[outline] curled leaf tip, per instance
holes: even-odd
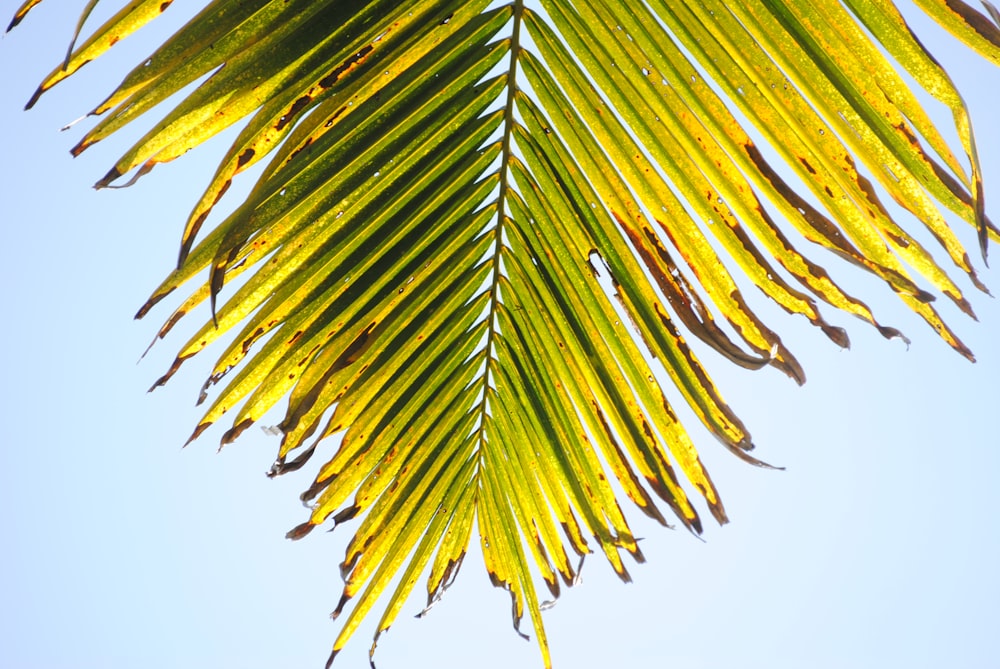
[[[827,336],[830,339],[842,349],[849,350],[851,345],[847,331],[843,328],[829,325],[824,323],[820,326],[822,330]]]
[[[903,341],[908,347],[911,341],[899,330],[893,327],[876,325],[876,327],[881,335],[886,339],[895,339],[897,338]]]
[[[954,296],[949,293],[949,297],[951,297],[960,310],[966,315],[978,322],[978,319],[971,305],[966,298],[959,296]]]
[[[79,117],[68,123],[60,128],[60,132],[64,132],[71,129],[77,124],[89,116],[85,115]]]
[[[282,474],[285,463],[284,457],[280,457],[276,459],[270,468],[266,473],[267,478],[274,478]]]
[[[710,503],[709,506],[711,513],[720,525],[724,525],[729,523],[729,520],[721,501],[715,501],[714,503]]]
[[[152,392],[155,388],[164,386],[174,374],[178,371],[184,360],[184,358],[178,356],[174,360],[167,372],[157,379],[147,392]],[[151,349],[153,344],[149,344]]]
[[[45,89],[43,86],[39,86],[33,94],[25,105],[24,108],[25,111],[32,109],[39,99],[42,94],[44,93]]]
[[[334,515],[333,519],[336,524],[340,524],[348,521],[354,518],[359,513],[360,509],[357,505],[352,505],[352,506],[342,510]]]
[[[225,433],[221,439],[220,448],[233,442],[247,429],[255,422],[252,418],[246,418],[235,425]]]
[[[286,533],[285,538],[296,541],[306,536],[314,529],[315,525],[309,521],[307,521],[298,525]]]
[[[778,470],[784,470],[785,468],[781,466],[775,466],[755,457],[751,456],[743,450],[736,448],[729,448],[729,450],[741,460],[751,465],[765,469]]]
[[[140,167],[136,172],[133,177],[123,184],[117,185],[113,185],[113,181],[123,174],[116,168],[108,174],[117,173],[118,176],[109,179],[107,176],[99,182],[100,188],[119,189],[130,188],[143,176],[149,173],[154,168],[156,164],[153,160],[149,160]],[[91,144],[87,144],[81,148],[81,152]]]
[[[212,423],[210,422],[206,422],[198,425],[192,434],[184,444],[185,447],[199,437]]]
[[[113,167],[102,179],[95,183],[94,188],[99,190],[100,189],[108,187],[112,182],[121,176],[121,173],[117,167]],[[76,145],[71,151],[71,153],[74,157],[78,155],[86,148],[81,141],[81,143]]]
[[[512,590],[511,592],[511,597],[514,602],[513,607],[514,612],[512,614],[512,622],[514,630],[523,640],[530,641],[530,636],[527,634],[521,631],[520,626],[521,620],[521,616],[516,613],[516,598]]]
[[[343,593],[339,602],[335,609],[330,615],[331,620],[336,620],[342,613],[344,608],[351,597],[346,592]]]
[[[155,305],[168,295],[173,292],[174,288],[172,287],[161,293],[151,296],[139,309],[134,316],[135,321],[143,318],[151,309]]]
[[[435,598],[432,596],[428,596],[428,604],[421,611],[414,615],[414,618],[418,619],[423,617],[429,613],[432,608],[436,605],[440,598]]]

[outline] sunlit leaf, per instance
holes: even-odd
[[[802,384],[806,373],[780,335],[753,310],[758,292],[847,348],[849,335],[826,315],[836,310],[856,315],[887,338],[904,337],[840,284],[823,265],[835,256],[880,279],[962,356],[973,357],[933,306],[939,295],[973,316],[963,284],[986,291],[948,220],[961,220],[978,230],[982,256],[999,232],[986,216],[982,177],[969,115],[957,89],[890,0],[471,1],[214,0],[135,68],[90,114],[102,117],[72,149],[75,155],[183,94],[100,179],[97,187],[125,186],[236,124],[239,131],[182,230],[177,268],[154,290],[138,317],[183,285],[189,291],[156,334],[161,338],[190,313],[204,320],[154,387],[207,347],[221,349],[198,398],[209,403],[192,439],[229,414],[232,420],[220,440],[228,444],[277,406],[285,406],[273,476],[298,470],[318,451],[327,458],[302,496],[312,513],[287,535],[297,540],[319,526],[353,525],[341,570],[346,585],[333,616],[346,612],[331,662],[368,615],[383,606],[374,641],[390,626],[425,573],[428,609],[455,579],[475,532],[491,582],[510,593],[515,630],[533,630],[546,667],[551,665],[541,610],[577,579],[582,556],[599,551],[624,581],[628,559],[644,560],[618,495],[664,526],[673,520],[700,534],[702,504],[723,524],[725,507],[666,388],[732,453],[757,466],[751,435],[710,378],[705,365],[719,357],[749,369],[773,367]],[[135,0],[83,38],[94,1],[86,4],[70,48],[27,104],[166,10],[171,2]],[[999,13],[987,2],[985,15],[958,0],[917,0],[923,10],[982,56],[1000,63]],[[236,176],[257,166],[258,179],[249,194],[206,226]],[[938,130],[911,81],[950,110],[955,127]],[[14,13],[12,28],[40,1],[28,0]]]

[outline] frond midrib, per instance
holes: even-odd
[[[484,365],[477,432],[479,444],[483,444],[486,438],[485,424],[490,419],[487,408],[491,376],[490,364],[495,347],[495,340],[499,336],[497,308],[500,302],[500,293],[503,243],[505,218],[507,214],[506,200],[511,189],[509,165],[513,155],[512,146],[515,100],[517,90],[516,80],[524,4],[522,0],[515,0],[512,4],[512,22],[506,95],[503,110],[503,127],[498,171],[499,177],[496,211],[496,224],[493,232],[495,236],[492,254],[491,283],[487,319],[488,323],[483,357]],[[477,482],[479,468],[484,464],[480,448],[476,478]]]

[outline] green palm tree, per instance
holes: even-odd
[[[959,286],[905,227],[921,221],[943,247],[938,253],[985,291],[945,217],[947,211],[977,228],[982,255],[999,233],[984,213],[982,184],[970,122],[961,96],[889,0],[449,1],[214,0],[132,72],[91,114],[105,116],[72,150],[76,155],[200,80],[96,185],[127,184],[238,122],[243,126],[184,227],[177,266],[141,308],[139,318],[175,289],[193,280],[189,295],[158,331],[161,338],[200,304],[205,322],[155,386],[165,383],[186,360],[232,331],[200,394],[220,386],[191,439],[232,411],[224,445],[287,400],[274,476],[301,468],[319,447],[330,451],[304,498],[313,512],[289,537],[358,519],[341,568],[346,584],[334,616],[351,606],[330,661],[383,594],[388,596],[375,638],[387,629],[424,572],[429,607],[454,580],[475,532],[492,582],[511,593],[515,629],[527,612],[547,667],[550,663],[540,609],[576,577],[583,555],[600,550],[623,581],[629,579],[622,553],[643,559],[617,498],[619,489],[647,515],[666,525],[659,503],[694,533],[703,525],[688,491],[696,490],[717,522],[727,521],[721,499],[660,385],[668,383],[727,449],[754,465],[751,436],[713,384],[694,350],[753,369],[774,366],[801,384],[803,370],[778,336],[753,313],[743,293],[751,285],[846,348],[848,333],[823,319],[823,304],[865,319],[887,338],[901,337],[798,248],[806,240],[877,276],[960,354],[973,358],[932,306],[936,294],[973,313]],[[28,103],[167,9],[171,1],[134,0],[66,55]],[[1000,64],[1000,14],[987,2],[987,17],[958,0],[916,0],[923,10],[984,57]],[[261,162],[254,190],[206,233],[203,225],[237,174]],[[951,146],[932,124],[902,72],[952,111],[958,145]],[[41,0],[29,0],[15,13],[12,28]],[[901,206],[898,216],[882,204],[886,195]],[[90,0],[77,35],[97,1]]]

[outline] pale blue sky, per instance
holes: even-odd
[[[95,192],[90,188],[126,145],[109,140],[74,160],[66,153],[82,132],[57,130],[98,102],[131,63],[146,55],[142,34],[123,43],[117,56],[91,64],[25,114],[20,107],[64,50],[76,11],[51,0],[0,43],[3,262],[0,273],[5,321],[0,341],[4,395],[0,410],[4,465],[0,470],[0,667],[15,669],[224,668],[321,667],[339,628],[326,617],[340,596],[338,570],[348,533],[319,533],[294,544],[282,536],[306,517],[296,495],[311,481],[306,474],[266,479],[278,440],[256,429],[216,455],[217,431],[180,450],[200,414],[193,406],[208,361],[192,362],[163,390],[144,392],[169,363],[183,335],[158,344],[141,364],[136,363],[168,309],[139,324],[130,317],[174,262],[181,224],[224,147],[220,141],[155,171],[132,189]],[[980,360],[973,366],[951,351],[882,287],[829,259],[826,266],[864,296],[884,322],[905,330],[914,343],[887,342],[860,321],[828,312],[832,321],[849,328],[854,348],[841,352],[807,325],[756,302],[803,363],[810,381],[801,389],[774,371],[745,372],[708,359],[726,398],[750,426],[763,459],[788,467],[784,473],[750,469],[701,434],[701,449],[733,520],[725,529],[709,525],[704,542],[633,519],[649,562],[631,568],[635,583],[624,587],[597,555],[586,563],[583,586],[569,591],[545,616],[556,667],[715,668],[996,667],[1000,659],[996,630],[1000,617],[999,438],[995,419],[1000,392],[1000,305],[964,283],[981,320],[976,324],[945,304],[943,313]],[[382,640],[376,661],[380,669],[539,667],[537,649],[511,632],[508,595],[491,587],[475,552],[443,602],[421,621],[404,614]],[[934,36],[926,40],[952,73],[972,108],[994,218],[1000,218],[1000,72]],[[358,634],[334,666],[365,667],[374,618]],[[982,279],[1000,292],[1000,275],[978,263]],[[974,233],[959,223],[962,239],[975,251]],[[422,608],[419,593],[409,605],[411,615]]]

